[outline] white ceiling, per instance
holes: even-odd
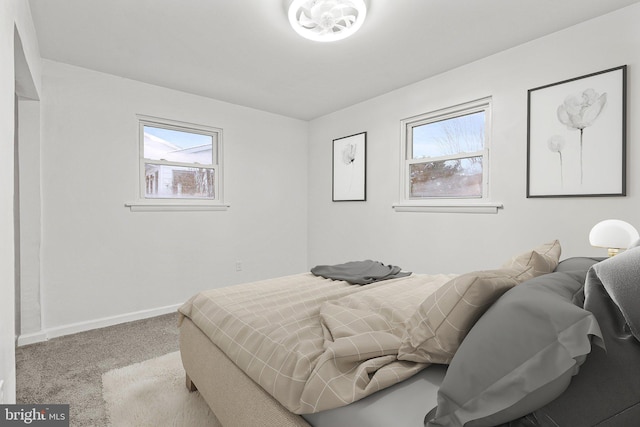
[[[49,59],[305,120],[315,118],[592,18],[640,1],[636,0],[366,0],[369,7],[366,21],[360,31],[350,38],[332,43],[319,43],[300,38],[289,25],[286,12],[290,0],[30,0],[42,57]]]

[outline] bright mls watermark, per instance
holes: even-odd
[[[17,405],[0,405],[0,427],[27,426],[50,427],[69,427],[69,404],[33,405],[15,404]]]

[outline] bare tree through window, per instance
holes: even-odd
[[[483,166],[485,138],[485,117],[484,110],[451,118],[429,122],[412,127],[411,157],[414,161],[409,165],[410,183],[409,193],[411,198],[446,197],[483,197]]]

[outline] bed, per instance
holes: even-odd
[[[627,378],[640,378],[640,345],[628,325],[640,324],[626,302],[620,310],[610,293],[623,295],[625,301],[640,301],[625,293],[631,286],[609,286],[610,281],[638,280],[640,272],[626,272],[640,265],[640,249],[627,251],[612,260],[573,258],[559,262],[560,246],[557,240],[514,257],[497,269],[454,275],[405,275],[358,286],[308,273],[201,292],[180,307],[180,354],[187,374],[187,386],[194,391],[196,387],[224,426],[509,426],[588,425],[594,420],[624,420],[619,417],[640,417],[640,388]],[[602,382],[602,371],[597,366],[611,362],[613,349],[618,382],[610,386],[624,386],[624,396],[612,399],[588,391],[586,399],[599,400],[605,408],[598,410],[586,400],[584,390],[593,390],[587,381]],[[569,424],[564,419],[569,403],[585,412],[582,424]]]

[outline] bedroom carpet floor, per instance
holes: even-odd
[[[126,366],[160,356],[178,350],[178,314],[175,313],[56,338],[40,343],[19,347],[16,351],[17,385],[17,403],[30,404],[50,404],[55,403],[70,404],[70,425],[76,427],[96,427],[107,426],[107,420],[104,401],[102,397],[102,374],[112,369]]]

